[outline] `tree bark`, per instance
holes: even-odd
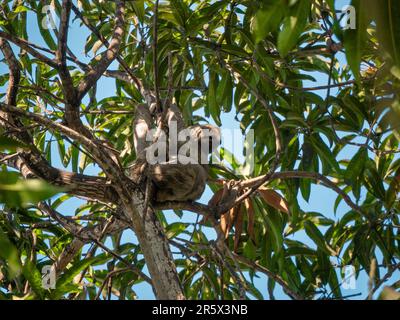
[[[170,248],[168,240],[154,210],[150,207],[146,208],[144,196],[137,186],[125,184],[130,191],[125,195],[120,193],[121,201],[122,199],[124,213],[132,222],[132,228],[137,237],[150,274],[157,299],[166,300],[183,300],[185,298]]]

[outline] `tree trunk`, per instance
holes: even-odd
[[[155,293],[157,299],[166,300],[181,300],[185,299],[173,259],[169,244],[161,225],[156,216],[155,212],[149,208],[144,216],[141,214],[145,210],[139,205],[135,205],[125,209],[132,220],[132,226],[137,237],[149,271]],[[140,208],[142,211],[138,215]]]
[[[144,194],[138,190],[137,186],[130,188],[127,183],[125,186],[130,191],[126,193],[119,194],[123,204],[124,213],[132,222],[132,228],[137,237],[149,271],[155,293],[157,299],[168,300],[181,300],[185,299],[182,288],[170,248],[168,240],[154,210],[151,208],[145,208]]]

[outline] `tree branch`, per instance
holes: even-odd
[[[349,207],[360,214],[365,215],[360,207],[354,203],[348,195],[333,182],[325,176],[319,173],[296,171],[290,171],[286,172],[277,172],[271,175],[268,179],[268,181],[280,179],[305,178],[311,179],[322,182],[323,185],[331,189],[341,196],[345,202],[349,205]],[[245,180],[240,182],[240,186],[243,188],[247,188],[255,186],[261,186],[265,181],[265,176],[262,176],[247,180]],[[261,181],[263,183],[260,185]]]
[[[120,64],[125,71],[127,73],[125,74],[119,71],[105,71],[105,76],[116,78],[123,81],[130,83],[134,83],[136,87],[146,100],[149,105],[153,102],[153,96],[150,91],[145,88],[141,80],[135,76],[125,61],[121,57],[119,54],[116,58]],[[97,28],[92,25],[88,19],[84,16],[82,14],[75,5],[72,5],[72,9],[76,16],[80,18],[84,25],[107,47],[109,47],[109,42],[102,35]]]
[[[156,102],[155,100],[157,113],[160,114],[162,109],[161,108],[160,96],[159,87],[159,79],[158,56],[158,12],[159,0],[156,0],[154,5],[153,24],[153,39],[152,43],[153,53],[153,64],[154,86],[154,91]]]
[[[235,259],[236,259],[240,262],[253,269],[265,274],[268,278],[272,279],[280,285],[281,285],[286,294],[288,294],[292,299],[299,300],[303,300],[304,298],[296,292],[291,289],[284,279],[283,279],[278,275],[275,274],[263,266],[260,265],[256,262],[251,261],[244,257],[234,253],[232,253]]]
[[[30,43],[13,35],[12,35],[0,30],[0,38],[3,38],[13,43],[22,49],[26,51],[34,57],[48,65],[56,69],[58,69],[58,65],[55,60],[52,59],[40,53],[32,47]]]
[[[20,152],[14,156],[9,158],[7,154],[0,153],[0,160],[8,166],[18,170],[25,179],[40,178],[55,186],[63,188],[66,193],[85,198],[106,203],[114,203],[117,199],[117,194],[113,187],[109,184],[105,178],[101,177],[97,177],[73,173],[57,169],[48,164],[48,162],[43,158],[30,151],[23,152]]]
[[[69,22],[71,10],[71,0],[63,0],[62,3],[61,16],[59,30],[57,35],[58,37],[58,47],[56,53],[56,60],[59,65],[59,74],[61,78],[63,87],[63,92],[66,99],[68,103],[66,104],[67,108],[66,112],[69,112],[68,108],[74,108],[79,115],[79,101],[77,101],[77,94],[71,77],[69,71],[67,67],[67,60],[68,44],[67,46],[68,38],[68,34]]]
[[[369,289],[368,295],[366,298],[366,300],[372,300],[373,295],[374,295],[379,288],[392,276],[394,272],[398,271],[400,268],[400,263],[397,264],[392,266],[390,266],[388,271],[380,280],[370,291]]]
[[[84,136],[72,129],[60,123],[55,122],[38,114],[23,110],[14,106],[11,106],[0,102],[0,110],[11,113],[17,116],[28,118],[44,126],[50,130],[53,131],[64,134],[85,147],[91,154],[109,178],[113,181],[123,182],[127,179],[122,169],[116,161],[105,154],[103,146],[96,140],[93,141],[85,136]]]
[[[18,61],[15,56],[13,52],[11,47],[8,42],[1,38],[0,39],[0,49],[3,53],[4,57],[7,62],[9,69],[9,81],[5,102],[7,104],[16,105],[18,89],[18,86],[20,82],[20,69]]]
[[[7,41],[0,37],[0,50],[2,51],[9,68],[9,75],[8,86],[5,99],[5,103],[8,104],[15,105],[17,101],[17,97],[21,76],[21,72],[19,64],[17,59],[10,45]],[[18,129],[25,128],[19,120],[8,113],[0,110],[0,124],[5,128],[9,130],[17,130],[18,134],[10,134],[13,136],[27,144],[31,143],[31,138],[27,131],[18,131]]]
[[[252,86],[241,74],[236,67],[231,64],[224,61],[222,62],[225,66],[231,73],[233,77],[238,79],[247,89],[261,104],[265,108],[267,112],[272,125],[275,137],[276,154],[267,174],[259,181],[253,186],[239,197],[234,204],[223,204],[218,207],[218,213],[221,214],[240,203],[257,191],[258,188],[268,181],[272,174],[277,170],[281,156],[283,147],[281,134],[279,128],[278,122],[276,117],[272,108],[266,99],[259,93],[257,89]]]
[[[116,12],[115,25],[113,37],[107,49],[100,60],[93,69],[88,71],[85,76],[84,80],[79,84],[78,89],[78,101],[80,101],[83,97],[96,82],[107,69],[110,64],[115,60],[118,54],[124,31],[124,16],[125,6],[124,1],[116,1]],[[75,14],[77,12],[74,10]]]
[[[152,285],[151,279],[140,270],[105,246],[103,244],[101,240],[104,236],[111,235],[124,230],[128,228],[127,222],[115,218],[111,223],[103,223],[93,226],[83,227],[72,220],[62,215],[45,203],[39,203],[38,208],[54,220],[61,224],[68,232],[69,232],[76,237],[67,248],[60,256],[58,260],[55,262],[54,266],[57,273],[65,269],[68,264],[80,250],[86,242],[87,243],[94,242],[105,251],[123,262],[129,269],[138,274],[145,281]]]
[[[71,10],[71,0],[63,0],[62,3],[61,16],[59,29],[58,36],[58,47],[56,53],[56,58],[57,62],[64,66],[66,65],[67,49],[68,30],[69,26],[69,22]]]
[[[202,204],[197,202],[164,202],[162,203],[157,203],[153,204],[154,209],[159,210],[184,210],[193,212],[204,216],[207,217],[213,214],[213,212],[211,208],[207,205]]]

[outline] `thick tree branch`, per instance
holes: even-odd
[[[8,65],[9,69],[9,77],[8,86],[5,99],[5,103],[8,104],[15,105],[17,101],[17,97],[21,74],[19,63],[9,43],[5,39],[0,38],[0,48]],[[0,123],[4,128],[18,131],[18,139],[23,141],[25,143],[30,144],[31,138],[26,130],[22,131],[17,130],[24,127],[20,121],[16,118],[4,111],[0,111]],[[15,134],[10,134],[13,136],[17,136],[16,132]]]
[[[63,188],[65,192],[76,196],[106,203],[112,203],[116,202],[118,198],[115,189],[109,184],[105,178],[84,175],[60,170],[49,165],[45,159],[31,151],[25,151],[9,157],[7,154],[0,153],[0,161],[13,168],[19,171],[24,178],[28,179],[37,178],[42,179],[55,186]]]
[[[197,202],[165,202],[161,203],[157,203],[153,204],[154,209],[159,210],[183,210],[193,212],[205,216],[203,217],[207,217],[213,214],[213,212],[211,208],[207,205],[202,204]]]
[[[5,99],[6,104],[16,105],[18,88],[20,80],[20,69],[19,64],[13,52],[11,47],[8,42],[1,38],[0,39],[0,50],[2,51],[9,68],[9,80],[8,87],[6,95],[6,101]]]

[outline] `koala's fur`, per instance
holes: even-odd
[[[192,201],[200,198],[205,188],[208,175],[208,165],[202,163],[198,160],[204,159],[220,144],[220,129],[210,125],[196,125],[185,128],[181,113],[176,105],[171,105],[166,115],[166,122],[169,126],[173,120],[177,125],[177,133],[187,129],[192,142],[199,148],[201,139],[205,138],[209,138],[209,147],[207,147],[207,154],[203,151],[199,153],[195,163],[182,164],[177,162],[169,162],[157,164],[149,164],[146,160],[146,151],[150,144],[146,139],[147,134],[151,127],[151,115],[148,107],[144,105],[140,105],[136,108],[134,127],[134,143],[137,156],[137,160],[130,173],[131,177],[135,182],[140,183],[146,178],[150,178],[155,188],[154,200],[158,202],[175,201]],[[205,131],[212,134],[205,137]],[[177,149],[183,144],[178,143]]]

